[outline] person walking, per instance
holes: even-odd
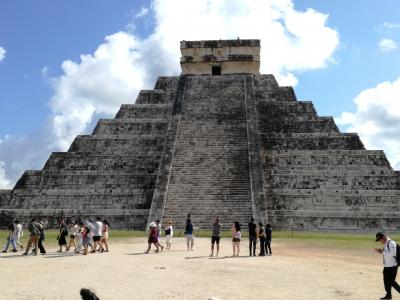
[[[42,221],[38,221],[34,223],[37,227],[39,231],[38,249],[42,255],[46,254],[46,251],[44,247],[43,243],[45,240],[44,226],[44,222]]]
[[[156,224],[153,222],[152,221],[149,225],[150,229],[149,231],[148,244],[148,248],[145,252],[147,255],[150,251],[152,243],[153,244],[155,245],[156,249],[156,251],[154,252],[158,253],[159,251],[159,245],[157,237],[157,233]]]
[[[266,254],[267,255],[271,256],[272,254],[271,246],[272,240],[272,228],[270,224],[267,224],[265,228],[265,232],[266,238],[265,242]]]
[[[221,227],[222,227],[219,221],[219,219],[220,218],[216,217],[212,225],[212,229],[211,246],[211,252],[210,257],[213,257],[214,255],[214,248],[216,243],[216,255],[218,258],[219,253],[219,249],[220,249],[219,245],[220,241]]]
[[[94,241],[93,249],[91,252],[91,253],[95,253],[97,249],[97,245],[99,247],[98,251],[102,251],[100,250],[103,249],[101,244],[100,242],[102,234],[103,226],[103,224],[100,217],[97,217],[97,221],[95,223],[95,228],[93,232],[93,243]]]
[[[2,253],[6,253],[7,252],[10,245],[11,244],[13,248],[12,252],[17,252],[16,246],[16,242],[14,233],[15,229],[15,225],[12,223],[10,223],[8,227],[8,235],[6,243],[3,249]]]
[[[83,255],[87,255],[88,253],[88,246],[90,242],[90,230],[88,224],[86,223],[81,227],[82,229],[81,234],[82,238],[83,254]]]
[[[185,232],[187,247],[187,251],[193,251],[194,242],[194,238],[193,231],[194,230],[192,222],[190,218],[190,214],[189,214],[187,219],[185,228]]]
[[[23,237],[23,227],[18,220],[15,220],[14,225],[14,237],[16,245],[20,246],[21,250],[23,250],[23,246],[21,242],[20,243],[20,238]]]
[[[254,224],[254,219],[253,216],[248,224],[249,243],[249,256],[256,256],[256,248],[257,238],[256,229],[257,227],[255,223]]]
[[[392,287],[400,294],[400,287],[396,280],[398,265],[396,258],[397,254],[397,244],[392,240],[385,234],[381,232],[377,232],[375,241],[383,244],[383,248],[375,249],[376,253],[383,254],[383,266],[384,264],[383,273],[383,278],[386,295],[380,299],[384,300],[385,299],[392,299],[392,295],[391,291]]]
[[[235,221],[232,225],[231,229],[232,233],[232,239],[233,253],[232,257],[239,257],[240,249],[241,234],[241,230],[240,225],[238,221]]]
[[[170,249],[171,245],[171,241],[173,236],[173,231],[172,222],[170,219],[165,227],[165,232],[166,248],[169,249]]]
[[[259,256],[265,256],[266,253],[265,252],[266,239],[265,230],[262,223],[259,223],[258,231],[258,235],[260,243],[260,251]]]
[[[72,246],[74,246],[74,253],[77,249],[77,247],[75,242],[77,230],[78,225],[76,220],[75,222],[71,222],[68,228],[69,242],[66,251],[69,251]]]
[[[37,255],[38,244],[40,232],[38,227],[35,224],[36,220],[34,217],[29,224],[28,229],[30,233],[29,239],[27,245],[25,249],[25,252],[21,255],[28,255],[30,248],[33,244],[35,252],[34,250],[35,255]]]
[[[77,251],[76,249],[75,253],[78,254],[82,253],[83,247],[83,241],[82,234],[84,223],[80,220],[78,223],[76,235]]]
[[[64,219],[60,219],[59,234],[57,237],[59,248],[60,249],[56,251],[62,253],[62,247],[65,246],[67,251],[67,245],[66,236],[68,236],[68,228],[66,224],[65,223]]]
[[[109,227],[110,225],[107,220],[103,220],[103,225],[101,241],[100,240],[101,244],[102,247],[101,252],[109,252],[108,244],[109,232]],[[105,251],[104,249],[105,247]]]

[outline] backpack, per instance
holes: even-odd
[[[400,245],[393,241],[395,243],[396,247],[396,255],[394,257],[399,267],[400,265]],[[387,246],[387,247],[390,252],[389,245],[390,241]]]

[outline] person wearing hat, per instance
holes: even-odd
[[[151,222],[149,226],[150,227],[148,241],[148,247],[147,251],[145,251],[146,254],[149,253],[150,249],[151,249],[151,245],[154,244],[157,250],[154,252],[159,252],[159,245],[157,237],[157,231],[156,224],[153,222]]]
[[[386,296],[379,299],[392,299],[391,291],[392,287],[398,292],[400,293],[400,288],[399,284],[395,281],[397,273],[398,265],[396,258],[396,250],[397,246],[395,242],[390,239],[387,235],[379,231],[376,235],[376,242],[379,242],[384,245],[383,248],[378,248],[374,251],[380,254],[383,254],[383,262],[384,266],[383,273],[384,284],[386,292]]]

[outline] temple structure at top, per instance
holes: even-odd
[[[76,136],[67,152],[53,152],[41,170],[26,170],[12,190],[0,190],[0,224],[5,225],[16,218],[26,222],[32,217],[44,218],[54,225],[60,217],[69,219],[102,217],[108,219],[114,227],[144,229],[149,222],[158,219],[173,221],[175,228],[184,228],[187,214],[191,214],[194,226],[210,231],[213,219],[218,215],[225,230],[235,221],[245,224],[252,217],[264,224],[268,222],[276,229],[340,231],[400,230],[400,175],[390,165],[383,151],[366,150],[357,133],[341,133],[331,116],[319,116],[311,101],[298,101],[293,88],[279,86],[273,75],[259,74],[260,58],[260,40],[233,40],[181,41],[181,76],[158,77],[153,90],[141,90],[134,104],[123,104],[115,117],[110,119],[100,119],[91,134]]]
[[[181,41],[181,61],[182,75],[219,75],[245,73],[250,74],[259,74],[260,64],[260,40],[250,39],[241,40],[217,40],[195,41]]]

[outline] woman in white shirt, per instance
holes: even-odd
[[[173,236],[173,232],[172,221],[168,221],[168,223],[165,227],[165,232],[166,248],[169,249],[170,249],[171,244],[171,240]]]

